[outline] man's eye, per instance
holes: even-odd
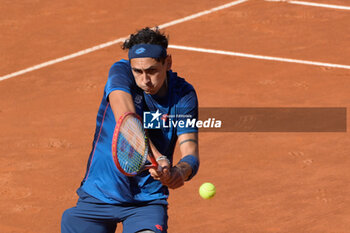
[[[154,69],[150,69],[149,68],[148,73],[153,74],[158,70]]]

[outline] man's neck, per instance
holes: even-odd
[[[165,97],[168,93],[168,78],[167,76],[163,84],[163,85],[160,89],[155,95],[156,96],[159,98],[161,98]]]

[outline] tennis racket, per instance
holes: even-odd
[[[150,148],[147,133],[143,128],[142,120],[138,115],[134,113],[129,112],[122,115],[119,119],[117,123],[116,127],[114,131],[112,143],[112,152],[114,161],[118,170],[122,173],[127,176],[134,176],[143,171],[147,169],[153,168],[158,169],[158,164],[155,159]],[[147,159],[148,157],[151,163],[151,164],[146,165]]]

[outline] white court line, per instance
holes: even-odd
[[[197,18],[204,15],[212,13],[216,11],[217,11],[228,8],[232,6],[237,5],[244,2],[249,1],[247,0],[237,0],[239,1],[234,1],[224,5],[222,5],[218,7],[213,8],[209,10],[203,11],[196,14],[191,15],[178,20],[173,21],[165,24],[160,25],[159,28],[163,28],[167,27],[180,23],[196,18]]]
[[[12,73],[0,77],[0,81],[15,77],[20,75],[52,65],[61,62],[77,57],[83,55],[87,54],[100,49],[108,47],[123,41],[127,38],[127,36],[118,39],[101,44],[69,55],[42,63],[25,69]],[[159,28],[161,29],[178,24],[184,22],[215,12],[221,10],[225,9],[238,4],[245,2],[249,0],[237,0],[226,4],[207,10],[176,20],[160,25],[159,24]]]
[[[264,60],[278,61],[281,62],[295,63],[309,65],[319,66],[330,67],[335,68],[350,69],[350,65],[345,65],[328,63],[311,61],[294,59],[278,57],[266,56],[262,55],[258,55],[243,53],[226,51],[210,49],[192,47],[176,45],[169,45],[169,48],[192,51],[217,54],[225,55],[242,57],[249,58]]]
[[[310,2],[301,1],[285,0],[266,0],[264,1],[273,2],[285,2],[287,3],[300,5],[311,6],[327,8],[335,9],[346,10],[350,10],[350,6],[333,5],[331,4],[316,3]]]
[[[90,53],[97,50],[107,47],[123,41],[127,38],[120,38],[113,41],[108,42],[77,52],[63,57],[52,60],[33,66],[4,76],[0,77],[0,81],[18,76],[23,74],[49,66],[67,60],[86,54]]]

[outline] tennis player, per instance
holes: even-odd
[[[161,121],[178,121],[184,116],[191,119],[197,118],[198,112],[198,105],[196,93],[193,87],[176,73],[171,71],[172,57],[167,52],[168,38],[157,29],[144,28],[133,34],[124,42],[123,49],[128,50],[128,60],[121,60],[112,65],[97,116],[96,128],[91,152],[88,160],[86,173],[77,192],[79,198],[75,207],[66,210],[63,214],[61,224],[61,233],[114,233],[119,222],[123,223],[123,232],[128,233],[140,232],[145,233],[167,232],[167,210],[168,188],[173,189],[179,188],[187,181],[191,180],[198,170],[199,162],[197,128],[180,124],[169,124],[165,127],[149,130],[149,135],[152,145],[152,150],[162,170],[149,169],[132,178],[124,175],[116,168],[112,155],[111,148],[113,133],[117,119],[126,112],[134,112],[143,117],[145,112],[152,115],[153,121],[162,117]],[[178,140],[182,157],[177,163],[173,163],[173,152]]]

